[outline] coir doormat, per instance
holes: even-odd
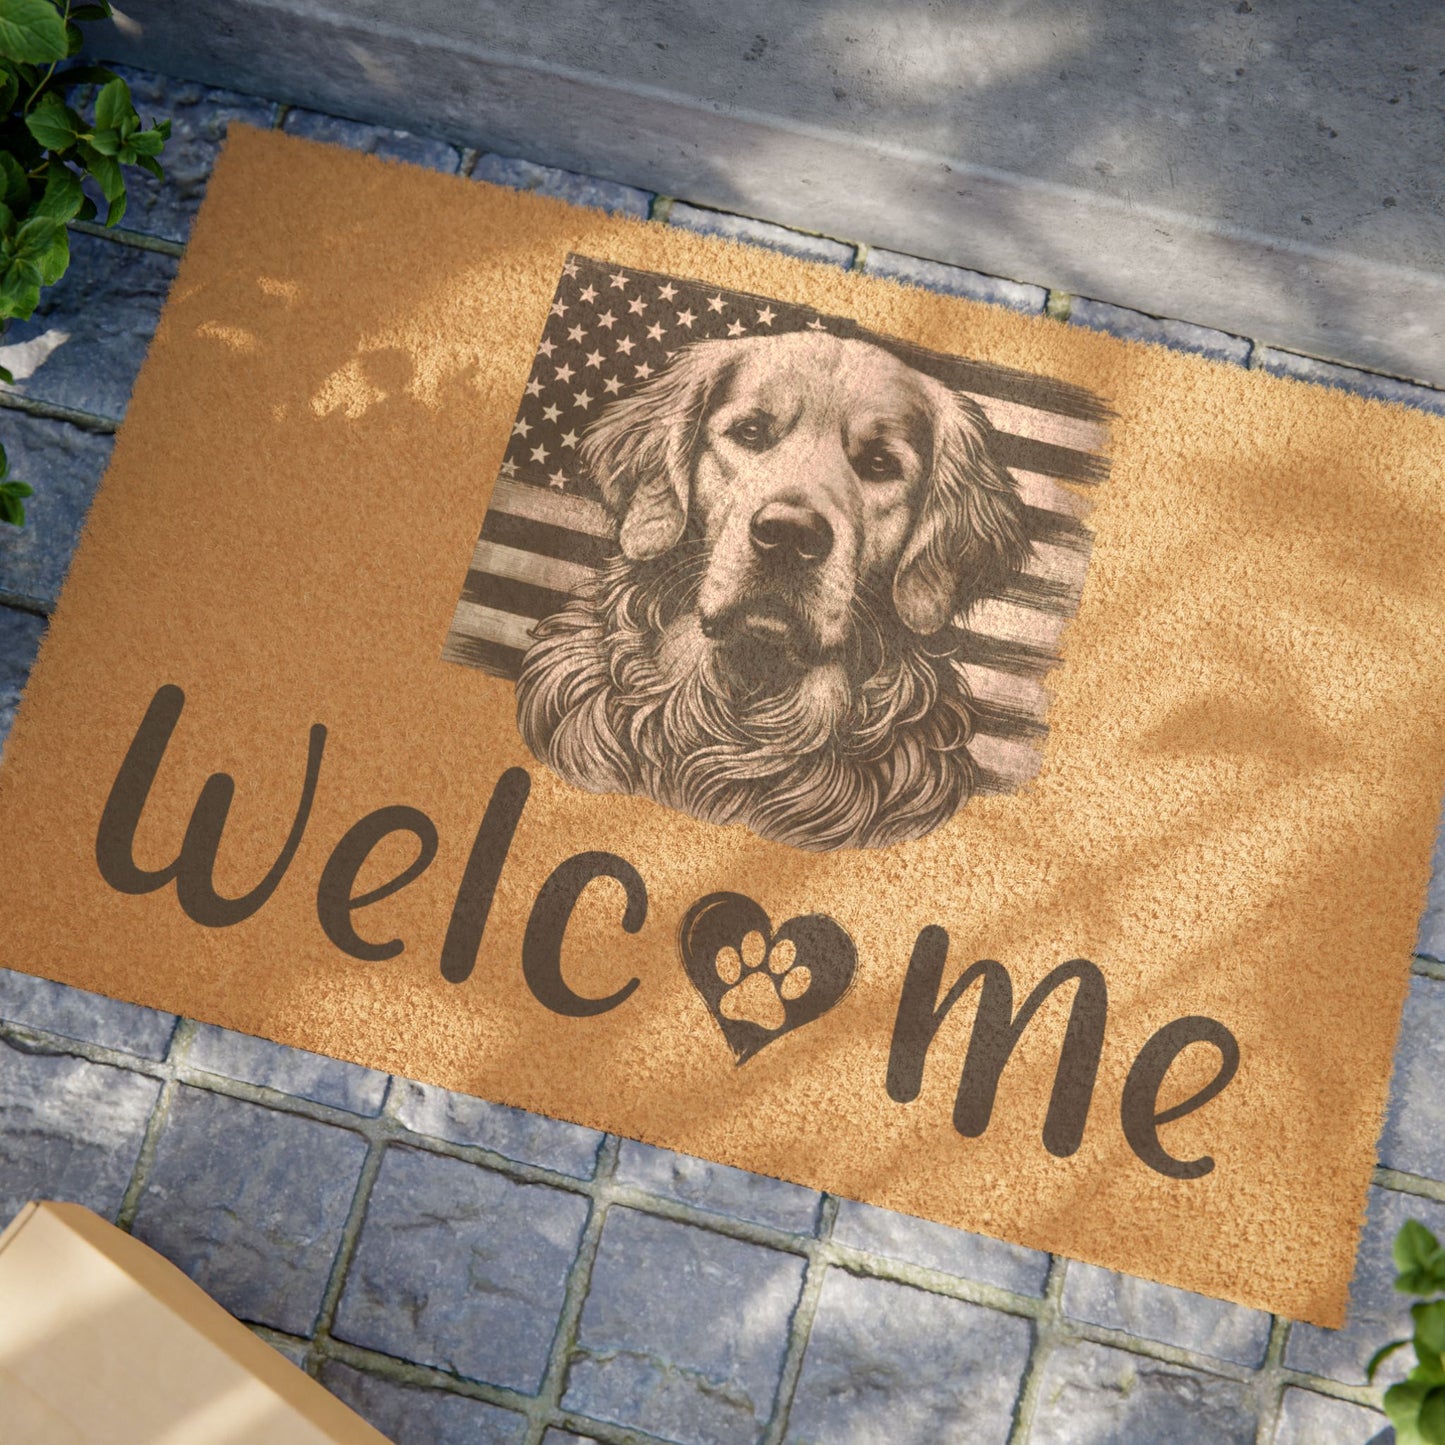
[[[1341,1321],[1445,772],[1437,703],[1445,656],[1441,423],[1420,415],[730,244],[242,130],[224,153],[0,769],[4,965],[963,1227],[1329,1325]]]

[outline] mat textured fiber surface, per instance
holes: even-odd
[[[0,769],[0,964],[1316,1323],[1341,1321],[1445,775],[1437,702],[1445,648],[1445,433],[1437,419],[962,300],[239,128],[220,162]]]

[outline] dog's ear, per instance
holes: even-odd
[[[709,342],[682,348],[668,366],[630,395],[609,406],[587,432],[580,450],[581,459],[619,523],[619,544],[624,555],[635,561],[663,555],[680,541],[687,523],[692,469],[709,394],[719,378],[719,363]]]
[[[932,468],[914,526],[898,565],[893,586],[894,606],[906,626],[919,635],[934,634],[980,599],[1001,593],[1031,553],[1015,482],[994,456],[992,428],[980,407],[970,399],[941,388],[935,423]]]

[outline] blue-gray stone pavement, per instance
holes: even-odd
[[[1347,1330],[1330,1332],[382,1074],[0,969],[0,1226],[33,1196],[79,1200],[161,1249],[260,1334],[402,1445],[751,1442],[847,1445],[938,1445],[942,1442],[1257,1442],[1261,1445],[1343,1445],[1391,1438],[1362,1368],[1374,1347],[1404,1330],[1404,1301],[1391,1290],[1390,1237],[1407,1216],[1445,1231],[1445,843],[1443,835],[1415,962]],[[141,181],[119,234],[74,231],[75,266],[35,318],[0,343],[17,385],[0,393],[0,434],[16,472],[37,486],[28,528],[0,533],[0,746],[4,739],[226,126],[235,120],[765,246],[900,281],[1442,412],[1445,395],[1191,325],[833,238],[812,236],[514,158],[463,152],[447,143],[134,71],[128,72],[142,115],[173,119],[166,186]]]

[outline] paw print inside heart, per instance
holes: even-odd
[[[811,986],[811,971],[806,965],[798,963],[796,945],[789,939],[777,939],[770,948],[761,932],[751,930],[743,937],[739,949],[726,944],[717,951],[715,963],[718,978],[727,987],[719,1002],[719,1011],[724,1018],[751,1023],[770,1032],[781,1029],[786,1019],[785,1000],[798,1000]]]

